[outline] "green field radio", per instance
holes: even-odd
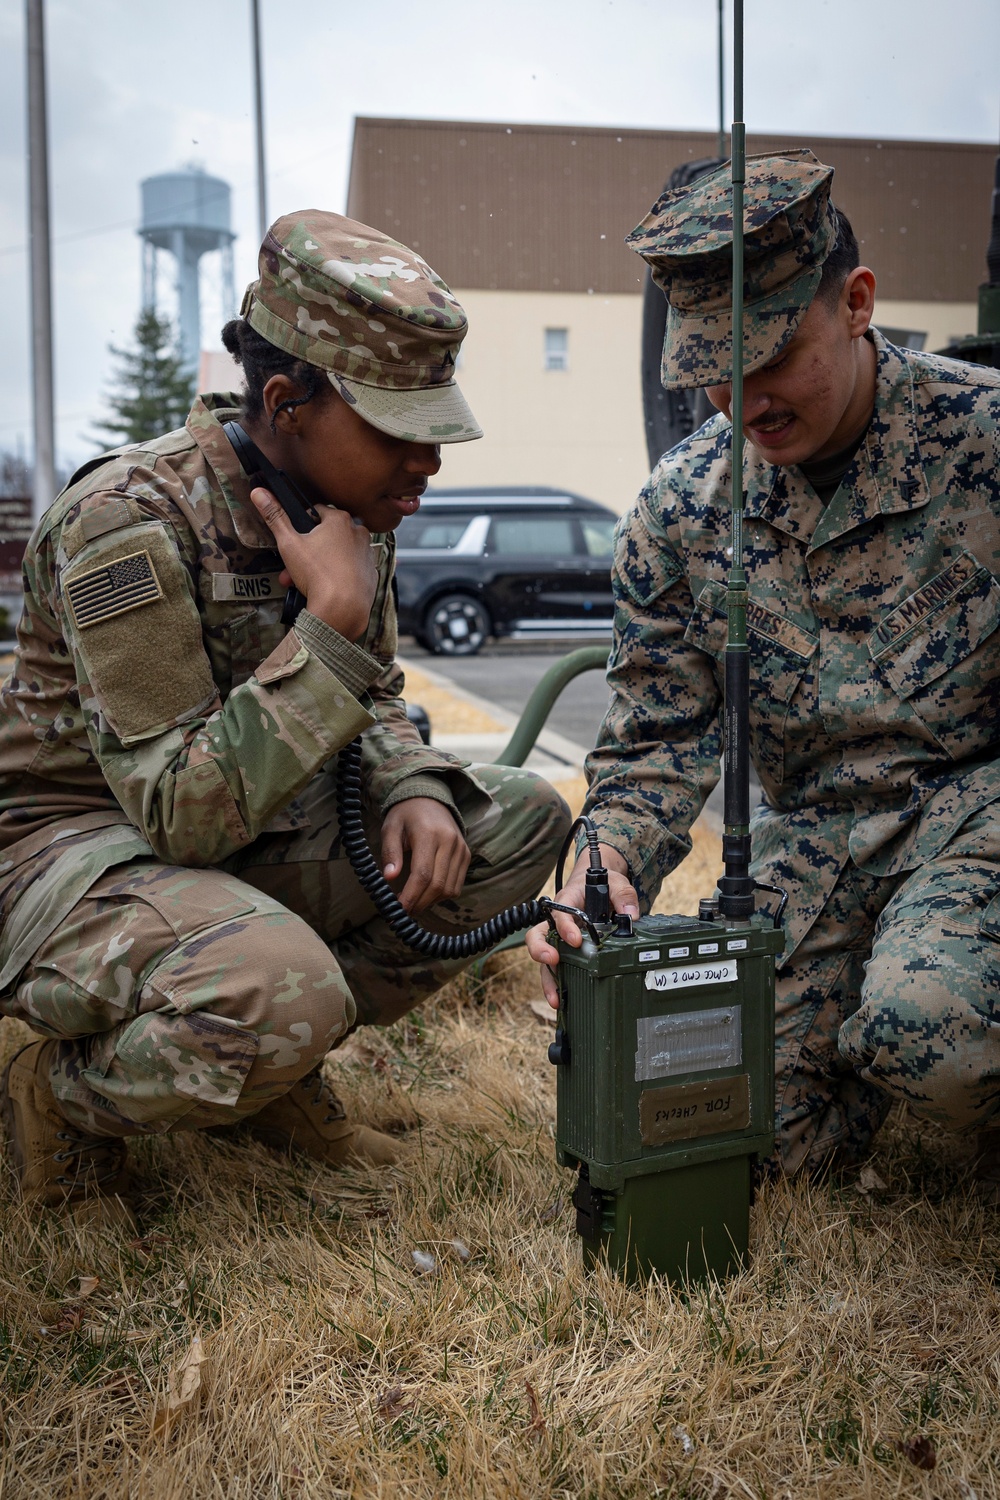
[[[602,1261],[631,1280],[656,1272],[674,1280],[729,1274],[745,1262],[748,1247],[753,1157],[773,1152],[774,982],[776,958],[785,946],[779,926],[784,897],[774,918],[755,912],[755,883],[749,873],[749,665],[742,527],[743,199],[745,176],[745,128],[742,118],[742,0],[736,0],[732,145],[733,256],[732,565],[728,583],[728,637],[725,668],[725,788],[724,872],[716,895],[701,902],[698,917],[650,916],[636,920],[612,914],[595,831],[587,828],[590,856],[581,948],[557,940],[560,1007],[549,1059],[558,1067],[556,1159],[579,1173],[573,1201],[586,1264]]]
[[[784,937],[768,916],[731,919],[723,914],[723,896],[701,902],[698,918],[661,915],[596,924],[579,949],[560,943],[558,1023],[548,1056],[558,1066],[556,1153],[559,1164],[580,1170],[573,1200],[586,1263],[603,1260],[630,1279],[656,1272],[675,1280],[730,1274],[744,1262],[748,1245],[752,1159],[773,1151],[774,970]]]

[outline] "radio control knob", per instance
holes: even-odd
[[[569,1043],[565,1033],[561,1028],[557,1028],[553,1042],[548,1046],[548,1059],[550,1063],[556,1066],[569,1064],[570,1059],[570,1052]]]

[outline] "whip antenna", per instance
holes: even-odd
[[[724,756],[724,824],[723,853],[725,873],[719,882],[721,915],[737,919],[748,919],[754,912],[754,882],[750,876],[749,787],[749,650],[747,640],[747,581],[743,563],[743,366],[745,124],[743,120],[743,0],[734,0],[733,120],[731,138],[733,253],[732,314],[732,466],[731,515],[732,559],[727,591],[728,635],[725,655]]]
[[[743,385],[745,128],[742,119],[742,0],[735,0],[734,111],[732,146],[733,335],[732,340],[732,558],[727,590],[728,636],[725,658],[725,828],[720,896],[700,902],[698,917],[655,913],[616,925],[596,922],[597,939],[574,946],[558,938],[559,1014],[549,1059],[557,1068],[556,1155],[560,1164],[579,1172],[572,1200],[586,1268],[604,1266],[636,1282],[654,1273],[687,1288],[693,1279],[731,1275],[748,1262],[753,1159],[766,1160],[774,1153],[774,1032],[776,960],[785,947],[779,921],[787,896],[769,886],[781,898],[775,918],[754,912],[754,882],[750,875],[748,598],[743,553]],[[724,166],[712,177],[707,201],[700,189],[681,203],[681,223],[693,206],[702,213],[710,203],[724,232]],[[590,870],[595,885],[606,882],[606,872]],[[659,228],[662,215],[654,209],[650,223]],[[665,212],[668,247],[673,226]]]

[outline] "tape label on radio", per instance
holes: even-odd
[[[640,1135],[644,1145],[654,1146],[747,1129],[750,1125],[749,1075],[743,1074],[728,1078],[646,1090],[640,1095],[639,1106]]]
[[[647,971],[644,977],[645,987],[650,990],[665,991],[702,986],[735,983],[738,976],[737,959],[726,959],[710,962],[701,961],[666,969],[652,969]]]
[[[741,1005],[736,1005],[641,1018],[637,1022],[636,1082],[687,1073],[738,1067],[742,1062]]]

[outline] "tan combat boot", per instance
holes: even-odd
[[[90,1135],[66,1120],[61,1113],[49,1082],[56,1041],[34,1041],[16,1054],[7,1067],[0,1082],[0,1096],[10,1146],[24,1201],[82,1211],[82,1217],[105,1216],[111,1223],[132,1223],[132,1213],[128,1204],[129,1178],[125,1139]]]
[[[401,1155],[399,1144],[388,1135],[348,1121],[343,1107],[317,1069],[298,1081],[289,1092],[246,1120],[244,1128],[256,1139],[269,1146],[290,1153],[303,1153],[330,1166],[338,1167],[359,1160],[380,1166],[394,1163]]]

